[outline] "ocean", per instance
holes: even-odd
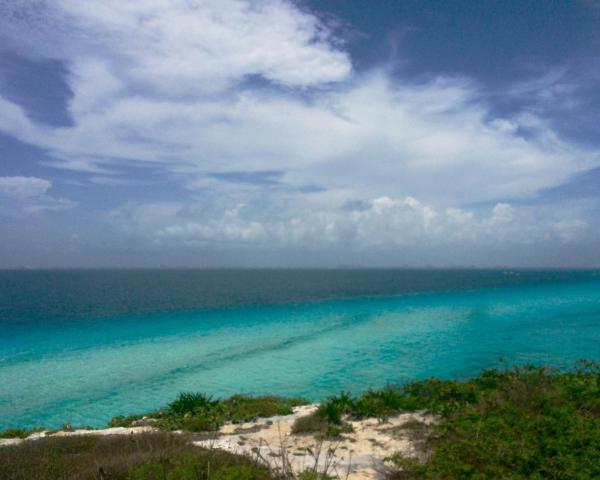
[[[300,396],[317,401],[344,390],[352,393],[434,375],[446,378],[465,378],[487,368],[533,363],[568,367],[581,358],[600,360],[600,271],[538,270],[182,270],[76,270],[0,271],[0,428],[73,425],[103,426],[115,415],[139,413],[162,407],[182,391],[201,391],[219,397],[240,393]]]

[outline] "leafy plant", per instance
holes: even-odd
[[[145,416],[143,415],[131,415],[127,416],[119,416],[113,417],[109,423],[107,424],[107,428],[122,427],[130,427],[135,421],[139,420]]]
[[[211,399],[213,398],[202,393],[186,392],[181,392],[175,400],[168,405],[169,412],[177,416],[183,416],[187,414],[193,414],[198,411],[209,411],[216,408],[220,404],[218,400]]]
[[[439,424],[426,443],[428,453],[424,462],[395,456],[390,459],[399,467],[390,474],[390,478],[403,479],[542,479],[547,480],[570,479],[579,480],[600,478],[600,411],[597,407],[600,396],[600,369],[597,364],[583,363],[575,371],[563,372],[546,368],[525,367],[506,371],[488,371],[469,381],[438,384],[427,382],[421,391],[416,383],[411,388],[412,392],[420,391],[427,404],[444,415],[444,421]],[[450,403],[451,408],[442,408],[441,399]]]
[[[343,392],[338,396],[331,397],[325,402],[320,405],[317,411],[318,415],[327,420],[330,424],[341,425],[343,415],[349,413],[353,409],[354,401],[348,392]]]
[[[261,396],[257,397],[245,395],[235,395],[222,401],[226,419],[235,423],[248,422],[260,417],[269,417],[277,415],[287,415],[292,413],[293,407],[308,403],[303,399],[286,399],[276,396]]]
[[[346,422],[341,423],[343,424],[338,425],[332,424],[328,425],[325,431],[325,435],[328,437],[339,437],[345,433],[352,433],[354,430],[351,424]]]
[[[170,430],[181,429],[196,432],[216,430],[226,422],[239,423],[252,421],[257,418],[291,414],[293,407],[307,403],[305,399],[287,399],[275,396],[263,396],[257,397],[246,395],[235,395],[226,399],[220,400],[201,393],[183,392],[163,411],[158,411],[148,415],[156,421],[152,424],[159,428]],[[129,426],[130,422],[142,416],[132,416],[130,417],[115,417],[109,426]]]
[[[33,433],[39,430],[27,430],[12,428],[10,428],[0,432],[0,438],[8,438],[6,439],[15,438],[26,438]]]

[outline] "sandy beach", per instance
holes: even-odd
[[[435,417],[420,412],[399,414],[382,421],[376,419],[348,420],[354,431],[335,438],[326,438],[319,434],[308,433],[292,434],[292,426],[297,419],[315,412],[319,404],[311,404],[294,408],[293,414],[258,419],[254,421],[240,424],[227,423],[216,432],[191,437],[192,443],[198,447],[221,449],[235,454],[247,455],[267,464],[274,470],[291,470],[296,473],[309,469],[350,480],[374,479],[382,477],[385,470],[385,457],[398,453],[407,456],[418,455],[419,439],[413,434],[415,425],[432,425]],[[157,430],[149,425],[121,427],[93,430],[78,429],[71,431],[43,431],[34,433],[25,439],[0,439],[0,446],[17,445],[23,442],[35,441],[42,438],[88,435],[134,435]],[[175,436],[182,431],[174,431]]]

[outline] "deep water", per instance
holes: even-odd
[[[303,396],[315,401],[343,390],[354,392],[432,375],[459,378],[474,374],[484,368],[527,363],[569,366],[579,358],[600,359],[600,271],[415,270],[102,270],[94,271],[0,271],[0,429],[9,427],[58,426],[64,424],[103,426],[113,415],[145,412],[164,405],[183,390],[197,390],[220,396],[241,392]]]

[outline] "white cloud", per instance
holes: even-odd
[[[50,181],[36,177],[12,176],[0,177],[0,198],[2,202],[0,205],[0,215],[17,216],[24,214],[35,214],[47,211],[57,211],[68,210],[75,207],[77,203],[71,200],[64,198],[58,198],[48,195],[47,192],[52,185]]]
[[[317,184],[329,189],[346,191],[349,198],[381,195],[396,196],[409,194],[433,202],[456,206],[463,203],[532,196],[542,189],[561,184],[574,174],[597,165],[599,161],[597,154],[579,149],[560,139],[538,118],[527,115],[512,119],[510,124],[489,120],[490,113],[478,99],[477,90],[466,82],[438,79],[421,85],[394,85],[381,73],[365,77],[339,90],[314,94],[310,103],[291,94],[261,92],[250,90],[217,99],[197,99],[184,102],[136,96],[96,102],[102,106],[77,116],[73,128],[52,129],[33,125],[21,116],[21,122],[10,122],[12,133],[27,141],[45,146],[57,156],[56,165],[81,171],[113,170],[134,160],[137,164],[161,165],[190,183],[207,172],[273,170],[286,172],[283,180],[293,185]],[[524,125],[531,134],[526,140],[515,133]]]
[[[513,199],[534,198],[541,190],[564,183],[574,174],[600,165],[599,155],[563,140],[540,116],[525,112],[510,118],[496,118],[477,85],[465,78],[430,78],[415,83],[396,79],[380,69],[360,73],[353,71],[350,59],[333,32],[313,15],[284,0],[149,0],[144,2],[48,0],[38,14],[20,15],[30,23],[6,26],[5,33],[39,55],[58,56],[70,67],[69,83],[74,95],[68,106],[74,126],[56,128],[33,123],[18,106],[0,97],[0,130],[48,150],[54,158],[49,165],[88,174],[90,182],[106,186],[142,184],[138,180],[117,176],[122,166],[161,168],[196,197],[195,201],[148,204],[130,202],[110,214],[111,222],[127,235],[138,235],[153,242],[237,242],[257,244],[314,245],[344,244],[365,247],[511,241],[516,243],[549,238],[569,242],[587,233],[587,222],[580,218],[569,219],[556,212],[511,206]],[[259,187],[217,181],[211,172],[283,172],[272,185]],[[517,87],[512,96],[528,95],[539,83]],[[483,202],[494,206],[484,212],[467,206]],[[342,208],[357,199],[365,204],[360,210]],[[3,10],[25,8],[33,2],[25,0]],[[558,79],[549,76],[540,83],[554,85]],[[300,193],[308,186],[317,186],[311,194]]]
[[[0,177],[0,194],[12,198],[21,199],[39,196],[45,194],[52,184],[47,180],[35,177],[13,176],[7,177]]]
[[[27,214],[36,214],[51,211],[56,212],[70,210],[76,207],[78,203],[72,200],[65,198],[56,198],[47,196],[39,199],[39,201],[29,204],[22,205],[22,211]]]
[[[332,248],[347,247],[352,249],[429,248],[452,248],[460,245],[513,247],[517,245],[534,245],[539,242],[572,243],[597,234],[586,221],[582,207],[572,207],[567,215],[552,208],[514,207],[505,203],[497,204],[490,208],[477,211],[453,208],[441,209],[423,203],[412,197],[399,198],[379,197],[362,203],[358,208],[322,208],[316,211],[304,204],[291,204],[280,198],[280,203],[269,208],[259,209],[245,203],[218,205],[212,209],[202,202],[192,204],[170,203],[128,204],[111,212],[109,219],[113,231],[120,232],[137,243],[167,247],[181,246],[220,245],[270,246],[280,248]]]
[[[98,74],[102,90],[109,84],[111,93],[116,93],[119,82],[115,75],[124,81],[126,86],[141,85],[168,96],[215,93],[254,75],[285,86],[308,87],[347,78],[352,69],[348,55],[334,46],[330,30],[313,15],[302,12],[290,2],[282,0],[149,0],[142,2],[125,2],[117,0],[90,3],[71,0],[53,0],[42,3],[25,0],[13,6],[3,6],[9,12],[3,16],[19,22],[11,13],[25,11],[28,5],[36,3],[39,13],[18,16],[36,24],[34,35],[52,36],[56,43],[49,55],[60,52],[74,61],[75,87],[86,88],[80,82],[91,70]],[[38,51],[45,52],[47,47],[39,39],[35,46]]]

